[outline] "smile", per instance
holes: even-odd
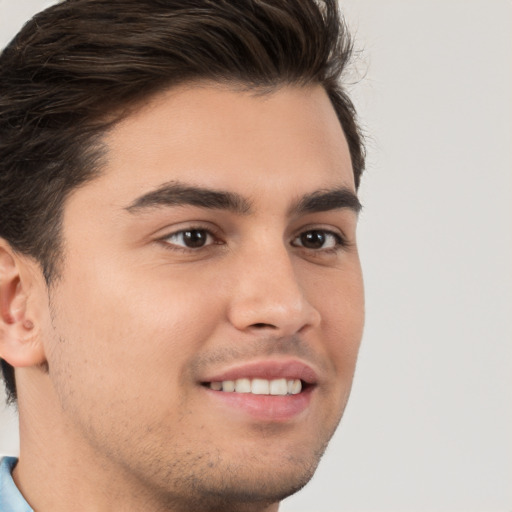
[[[235,380],[214,381],[205,384],[212,390],[217,391],[240,393],[248,393],[256,395],[271,395],[276,396],[295,395],[301,392],[302,388],[302,383],[300,379],[289,379],[281,378],[269,380],[260,378],[248,379],[250,378],[240,378]]]
[[[229,414],[231,418],[269,423],[286,423],[292,421],[298,421],[310,408],[314,397],[318,395],[318,374],[311,366],[299,360],[291,358],[280,358],[271,360],[246,361],[205,376],[198,381],[207,393],[208,399],[215,409],[220,408],[223,415]]]

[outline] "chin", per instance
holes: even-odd
[[[184,510],[207,512],[244,512],[274,510],[271,506],[299,491],[311,480],[326,446],[320,451],[299,457],[295,454],[282,454],[281,461],[270,460],[254,456],[242,457],[236,463],[220,459],[214,462],[197,461],[193,474],[189,474],[185,482],[181,482],[183,503],[188,503]],[[172,502],[176,506],[176,497],[174,493]]]
[[[295,467],[293,471],[284,472],[268,467],[263,474],[259,475],[255,471],[248,475],[243,475],[239,468],[231,468],[225,469],[226,473],[219,478],[206,479],[198,477],[189,482],[193,492],[182,501],[187,504],[184,510],[190,512],[194,511],[209,512],[240,512],[263,511],[269,510],[271,506],[278,503],[302,489],[311,479],[316,469],[317,463],[308,468]],[[176,496],[174,495],[171,501],[176,507]]]

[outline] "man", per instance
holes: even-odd
[[[0,57],[0,355],[9,397],[19,405],[20,457],[2,460],[0,510],[76,511],[276,511],[280,502],[309,481],[340,419],[348,398],[363,326],[363,288],[356,242],[356,224],[360,205],[356,193],[365,159],[353,108],[339,81],[352,47],[333,1],[293,0],[174,1],[152,0],[66,0],[33,18]]]

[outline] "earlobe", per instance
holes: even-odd
[[[32,317],[34,312],[30,311],[28,307],[29,293],[31,286],[30,272],[25,267],[23,257],[16,254],[4,240],[0,239],[0,357],[14,367],[22,367],[39,365],[45,362],[44,351],[37,328],[37,319]]]

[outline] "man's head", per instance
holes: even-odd
[[[159,503],[183,504],[194,495],[226,511],[228,503],[274,503],[300,488],[311,476],[343,412],[350,389],[363,324],[363,293],[354,231],[359,204],[355,195],[365,160],[353,108],[339,81],[352,47],[332,1],[259,1],[69,0],[36,16],[0,56],[0,356],[11,399],[18,393],[21,423],[29,415],[39,423],[26,429],[45,437],[52,428],[86,460],[102,453],[104,465],[138,489],[153,489]]]

